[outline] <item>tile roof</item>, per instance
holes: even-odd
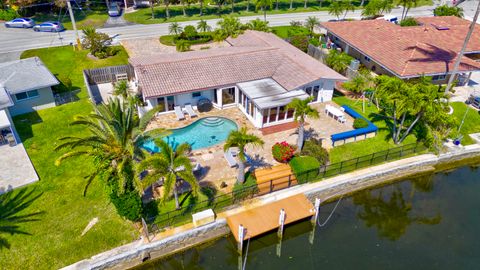
[[[237,83],[267,78],[272,78],[287,90],[292,90],[310,82],[320,79],[345,80],[344,77],[272,34],[268,33],[252,31],[248,31],[234,39],[230,38],[226,41],[233,46],[206,50],[166,54],[159,54],[154,56],[129,58],[130,63],[134,66],[139,84],[145,98],[208,89],[230,85]]]
[[[415,77],[422,74],[446,74],[452,69],[469,27],[470,22],[461,18],[448,16],[449,17],[428,17],[416,18],[421,26],[404,27],[382,20],[372,20],[341,22],[327,22],[321,23],[328,31],[402,78]],[[480,29],[476,28],[469,43],[466,52],[480,52]],[[463,56],[459,71],[469,71],[480,70],[480,63]]]
[[[0,63],[0,86],[4,87],[11,94],[47,87],[59,84],[58,80],[56,78],[48,69],[38,57],[34,57],[2,63]]]

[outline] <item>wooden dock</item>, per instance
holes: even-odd
[[[314,215],[314,207],[304,194],[299,194],[268,204],[241,212],[237,214],[227,217],[227,222],[237,242],[240,242],[238,231],[239,225],[242,225],[246,230],[244,240],[257,236],[275,229],[279,227],[279,218],[280,210],[283,208],[286,214],[285,225],[301,220]]]
[[[259,194],[264,194],[269,193],[273,191],[278,190],[292,186],[298,184],[296,178],[291,169],[290,165],[286,164],[280,164],[268,168],[256,169],[254,173],[257,181],[257,185],[259,190]]]

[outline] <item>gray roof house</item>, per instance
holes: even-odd
[[[51,87],[60,83],[56,78],[45,66],[39,58],[34,57],[25,59],[2,63],[0,63],[0,194],[6,191],[37,181],[38,177],[25,149],[21,143],[13,125],[12,116],[23,114],[41,109],[55,106],[55,101]]]

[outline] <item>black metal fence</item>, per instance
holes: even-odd
[[[235,190],[229,193],[220,195],[207,200],[193,203],[179,209],[159,214],[159,215],[148,219],[151,231],[157,231],[163,227],[182,224],[191,221],[191,214],[208,209],[218,210],[222,210],[242,201],[248,199],[290,187],[299,183],[315,182],[330,177],[353,171],[358,169],[380,164],[389,161],[416,154],[428,149],[422,144],[414,143],[386,150],[344,161],[323,166],[310,170],[271,180],[257,185],[244,188],[240,190]]]

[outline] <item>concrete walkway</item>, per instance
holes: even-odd
[[[6,191],[20,187],[38,181],[38,176],[22,143],[12,146],[6,145],[0,146],[0,194]]]

